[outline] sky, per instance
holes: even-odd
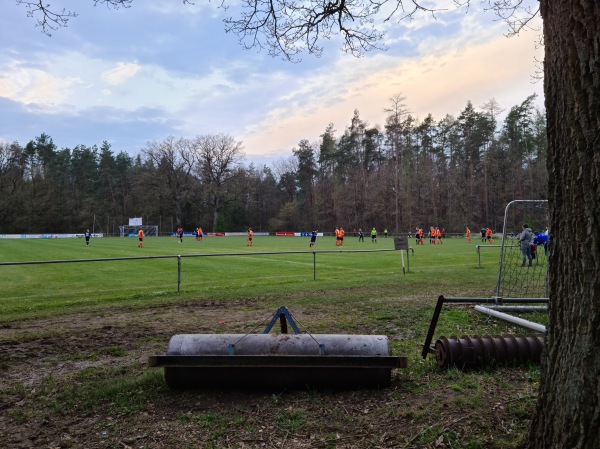
[[[475,5],[457,10],[451,0],[424,0],[426,4],[448,9],[435,15],[421,13],[412,20],[379,22],[380,29],[385,30],[387,51],[372,51],[359,58],[341,52],[340,40],[325,41],[322,57],[303,54],[301,62],[293,63],[269,56],[266,51],[244,50],[234,34],[224,32],[223,18],[237,14],[239,1],[233,0],[227,13],[205,0],[188,6],[173,0],[134,0],[131,7],[114,10],[102,5],[93,6],[93,0],[54,0],[52,7],[77,11],[67,27],[54,31],[50,37],[40,31],[24,7],[11,0],[3,5],[0,20],[0,142],[25,144],[44,133],[50,136],[59,149],[110,143],[112,151],[136,155],[151,142],[171,137],[186,138],[212,134],[228,134],[243,143],[246,163],[265,164],[291,157],[293,150],[303,138],[315,144],[331,122],[338,138],[349,125],[356,109],[368,125],[383,127],[392,96],[402,95],[409,112],[420,121],[430,113],[436,121],[450,114],[457,117],[470,100],[477,110],[494,98],[505,113],[534,93],[538,95],[536,104],[543,109],[543,82],[536,79],[536,60],[543,61],[543,49],[536,46],[539,31],[528,31],[507,39],[507,27],[494,14]],[[531,24],[541,27],[540,19]]]

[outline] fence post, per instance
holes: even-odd
[[[177,286],[177,290],[178,294],[180,292],[181,274],[181,255],[178,255],[177,258],[177,267],[178,275]]]
[[[313,280],[316,280],[316,251],[313,251]]]

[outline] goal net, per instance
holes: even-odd
[[[513,298],[533,298],[548,297],[547,265],[549,209],[547,200],[516,200],[511,202],[506,206],[504,220],[498,280],[494,295],[498,297]],[[522,267],[522,254],[520,246],[519,236],[523,224],[528,224],[534,234],[534,257],[531,267]]]
[[[120,237],[127,237],[131,236],[136,237],[139,230],[142,229],[144,232],[144,236],[148,237],[153,236],[158,236],[158,225],[123,225],[119,227]]]

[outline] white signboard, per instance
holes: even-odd
[[[141,226],[142,224],[142,217],[136,217],[132,218],[129,218],[129,226]]]

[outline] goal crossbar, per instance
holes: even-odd
[[[127,237],[131,236],[136,237],[139,230],[141,229],[144,231],[144,235],[149,237],[152,236],[158,236],[159,229],[157,225],[135,225],[137,226],[129,225],[123,225],[119,226],[120,237]]]

